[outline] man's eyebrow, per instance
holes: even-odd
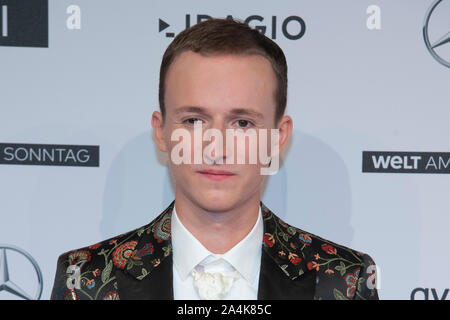
[[[263,119],[264,117],[265,116],[261,113],[257,111],[249,109],[242,108],[238,108],[236,109],[232,109],[230,113],[230,114],[235,115],[251,116],[259,119]]]
[[[233,116],[249,116],[254,117],[258,119],[263,119],[264,115],[261,113],[257,111],[251,109],[241,108],[235,108],[230,111],[229,114]],[[196,113],[205,115],[209,115],[208,109],[203,107],[195,106],[184,106],[179,108],[175,109],[175,113],[177,114],[186,113]]]
[[[175,113],[177,114],[184,113],[193,113],[208,114],[206,108],[195,106],[185,106],[175,109]]]

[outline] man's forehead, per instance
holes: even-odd
[[[191,50],[185,50],[177,54],[169,67],[169,71],[175,65],[181,65],[185,64],[189,67],[192,63],[201,64],[207,64],[211,65],[229,63],[241,63],[246,64],[251,60],[253,63],[264,64],[271,67],[271,62],[264,56],[260,54],[253,52],[243,53],[217,52],[200,52],[198,53]]]
[[[275,90],[277,85],[277,78],[270,63],[266,58],[256,55],[245,55],[245,56],[230,54],[226,54],[206,56],[190,51],[182,53],[178,59],[170,66],[165,80],[166,92],[170,91],[173,87],[184,90],[201,90],[205,87],[211,89],[228,88],[234,92],[231,94],[244,90],[251,90],[255,92],[262,90],[269,92]]]
[[[244,56],[229,54],[206,56],[190,51],[181,53],[178,61],[174,61],[167,74],[165,96],[166,112],[176,115],[187,112],[212,116],[211,112],[223,115],[237,115],[248,116],[258,120],[264,119],[266,114],[275,113],[276,104],[274,93],[276,89],[277,80],[269,61],[265,57],[253,55]]]

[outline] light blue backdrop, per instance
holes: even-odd
[[[158,108],[157,92],[160,60],[165,49],[172,39],[165,36],[166,32],[179,33],[184,27],[186,13],[194,24],[197,13],[223,17],[229,14],[242,19],[254,14],[264,17],[263,23],[251,22],[253,26],[265,24],[270,36],[272,16],[277,16],[277,42],[284,50],[288,60],[290,81],[287,113],[294,119],[294,131],[280,172],[270,178],[264,193],[263,202],[287,222],[328,239],[370,254],[381,268],[380,297],[386,299],[409,299],[414,288],[434,288],[441,294],[450,287],[446,268],[450,263],[448,247],[448,228],[450,224],[449,177],[445,175],[363,173],[361,167],[363,150],[423,151],[450,152],[449,100],[450,70],[436,62],[426,49],[422,35],[423,17],[433,1],[365,1],[206,1],[186,1],[49,0],[49,48],[0,47],[0,142],[100,145],[100,164],[99,168],[0,165],[0,242],[16,245],[28,251],[39,263],[44,277],[44,300],[50,297],[58,255],[66,251],[88,245],[148,223],[171,202],[173,193],[163,155],[157,153],[153,142],[150,121],[151,113]],[[28,292],[35,290],[35,274],[21,258],[11,255],[10,274]],[[444,1],[429,25],[434,40],[450,29],[450,1]],[[306,33],[300,40],[290,40],[282,35],[281,23],[287,16],[300,16],[306,23]],[[68,30],[66,8],[75,3],[81,10],[81,29]],[[381,29],[370,30],[366,25],[370,15],[366,11],[371,4],[380,8]],[[170,25],[159,33],[159,18]],[[450,57],[450,45],[441,49],[442,56]],[[299,27],[294,23],[288,25],[289,33],[296,33]],[[2,291],[0,299],[15,298]]]

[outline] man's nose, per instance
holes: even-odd
[[[216,121],[208,128],[213,130],[206,130],[204,137],[205,143],[204,147],[209,149],[209,152],[204,152],[204,161],[208,164],[225,164],[227,159],[228,152],[226,146],[226,132],[227,126],[221,121]]]

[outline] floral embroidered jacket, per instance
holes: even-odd
[[[57,263],[57,269],[51,299],[103,299],[108,300],[131,299],[173,299],[173,279],[171,233],[171,216],[174,204],[174,200],[159,216],[147,225],[121,235],[87,247],[67,252],[60,256]],[[279,218],[260,201],[263,218],[264,232],[258,293],[258,299],[280,299],[284,300],[299,299],[378,299],[375,281],[375,264],[369,255],[339,245],[289,225]]]

